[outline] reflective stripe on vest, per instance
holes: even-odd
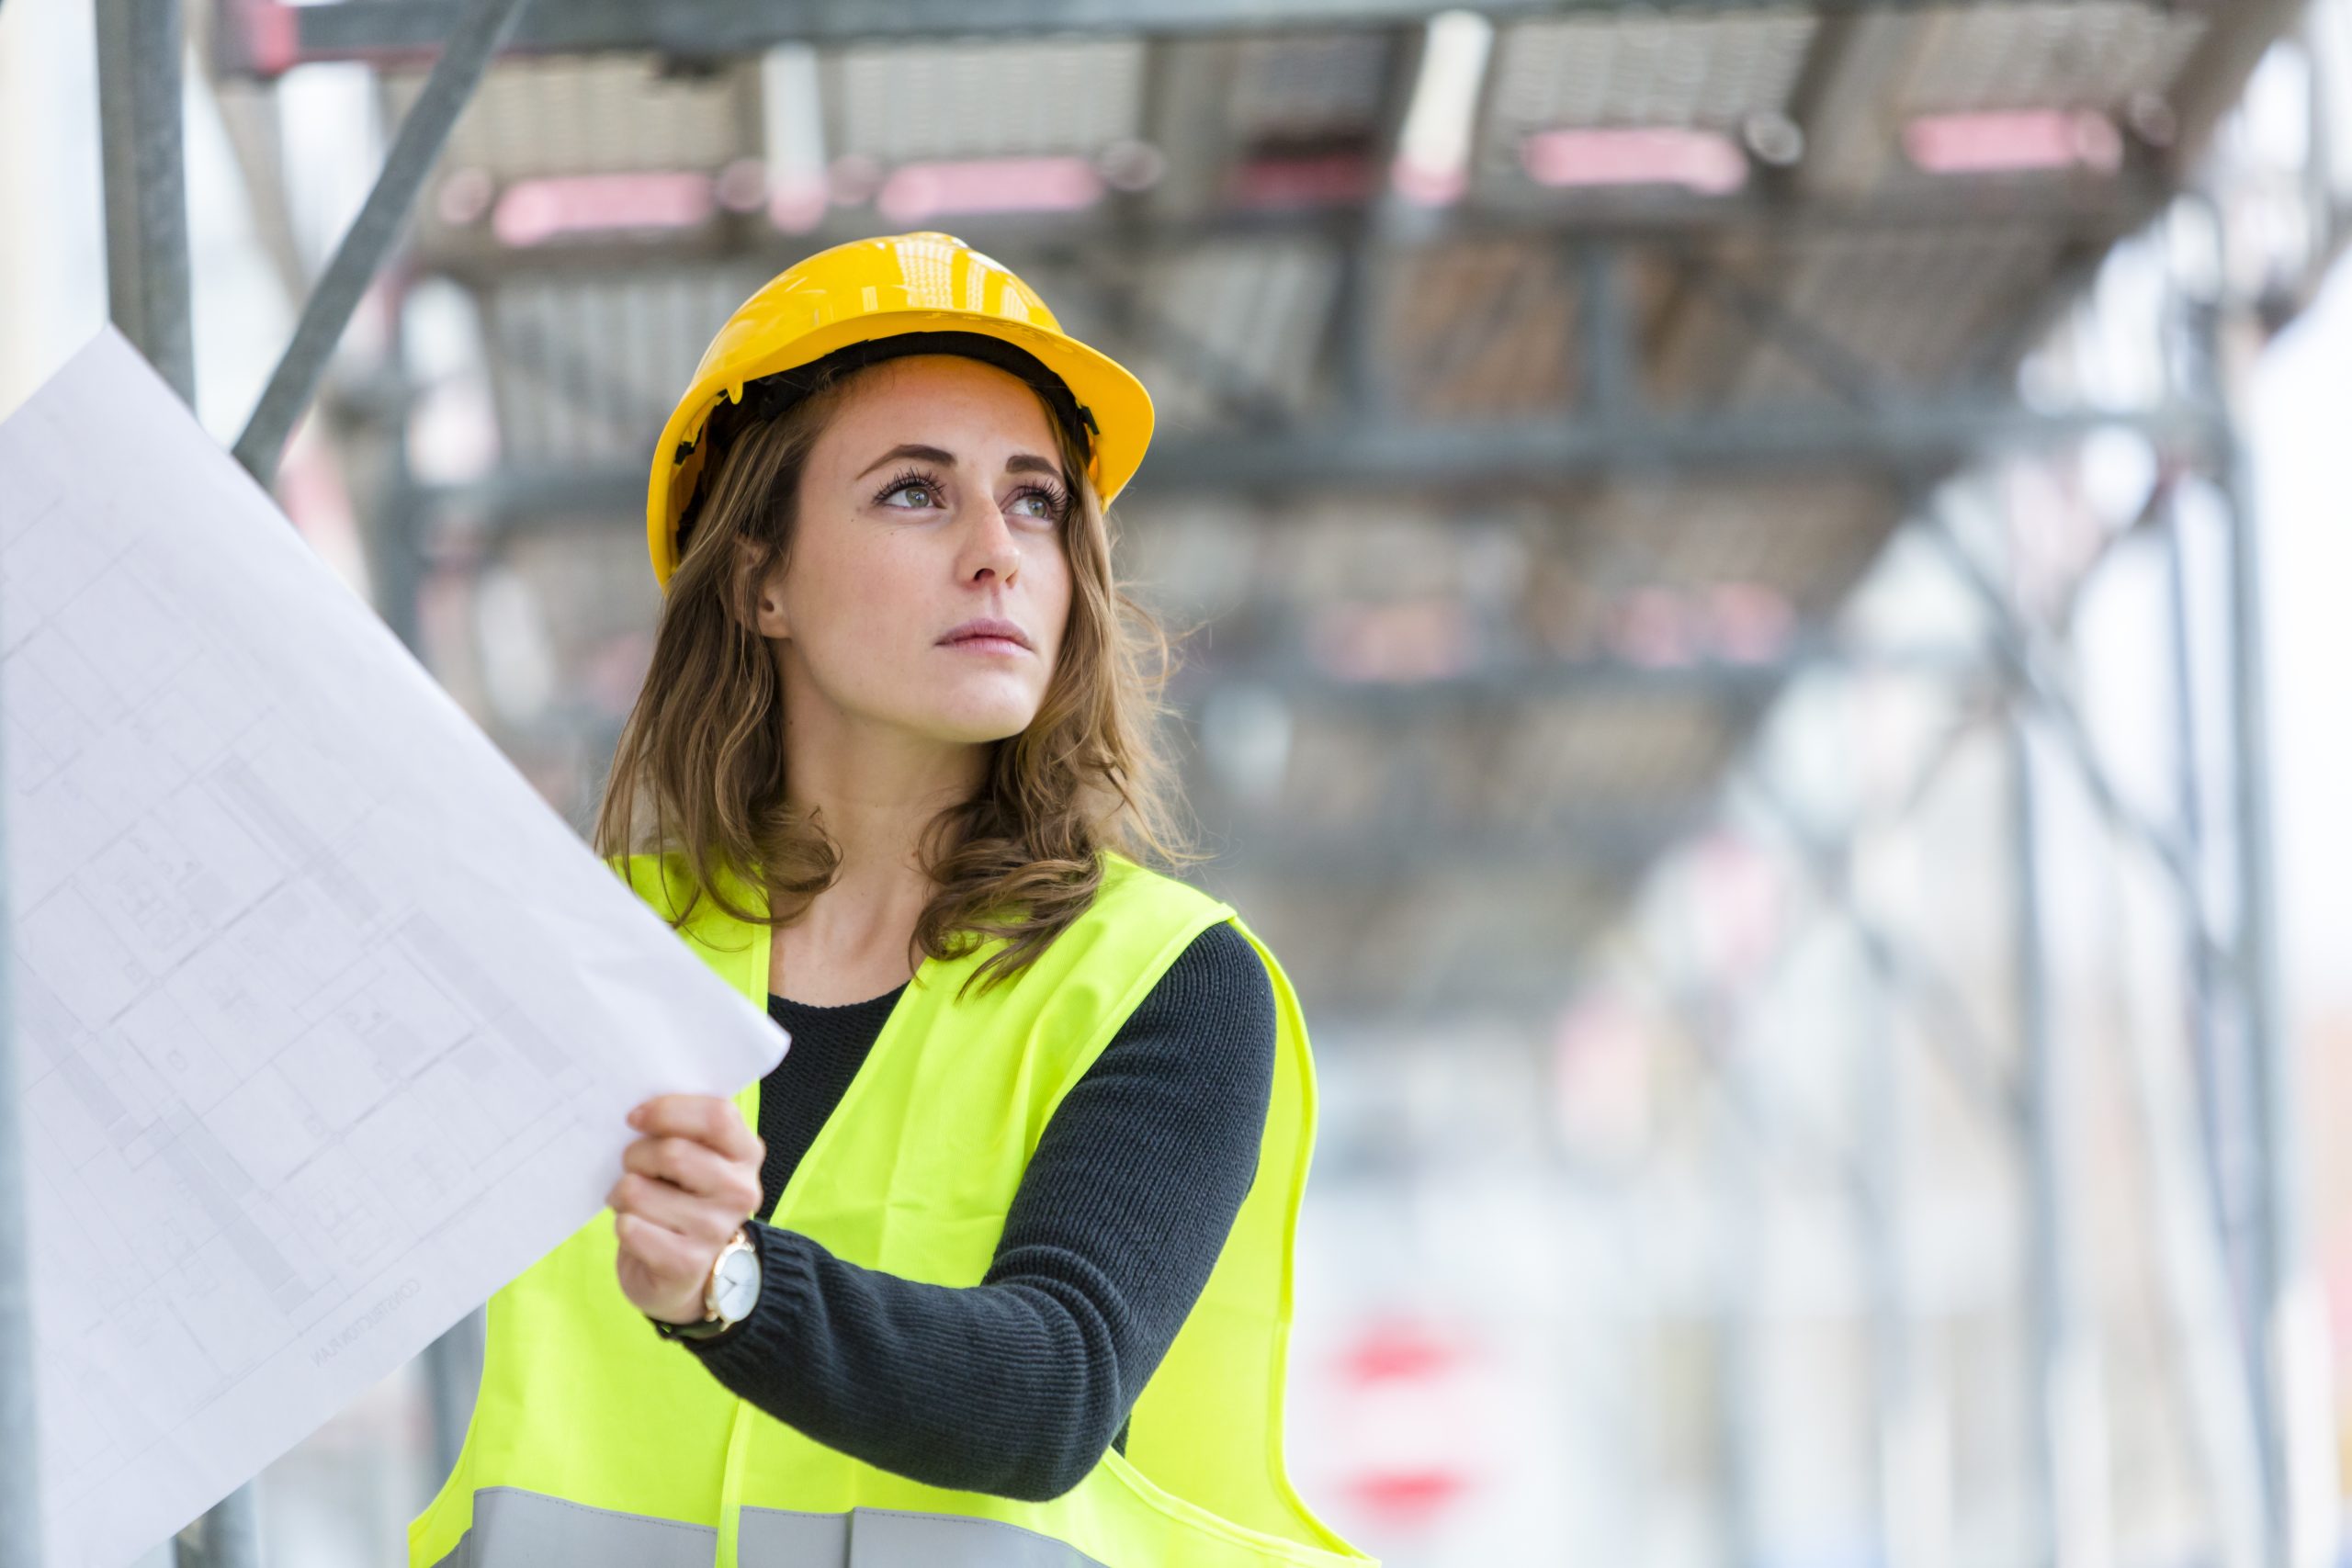
[[[861,1508],[845,1513],[814,1514],[753,1507],[743,1510],[739,1531],[742,1568],[1080,1568],[1105,1566],[1049,1536],[997,1521],[957,1516]],[[472,1525],[452,1551],[432,1568],[485,1568],[488,1564],[526,1563],[552,1568],[705,1568],[712,1561],[718,1532],[710,1527],[601,1509],[514,1488],[498,1487],[476,1492]]]
[[[996,945],[922,964],[766,1219],[806,1235],[843,1260],[934,1285],[969,1288],[984,1279],[1017,1185],[1054,1110],[1176,957],[1210,925],[1231,922],[1264,962],[1278,1015],[1274,1077],[1255,1178],[1204,1292],[1132,1408],[1125,1452],[1110,1450],[1072,1490],[1041,1503],[924,1485],[825,1447],[731,1394],[684,1347],[662,1342],[618,1290],[611,1211],[605,1210],[490,1300],[481,1393],[456,1467],[409,1532],[411,1567],[526,1568],[552,1559],[498,1517],[526,1497],[695,1542],[696,1567],[764,1563],[780,1531],[802,1560],[874,1567],[1013,1563],[1064,1568],[1364,1568],[1370,1561],[1314,1517],[1287,1480],[1282,1427],[1294,1237],[1314,1124],[1314,1081],[1303,1020],[1282,968],[1228,907],[1182,883],[1108,854],[1098,897],[1027,968],[990,989],[961,986]],[[678,929],[689,946],[748,1000],[765,1008],[769,928],[728,916],[704,897]],[[693,886],[677,856],[630,858],[629,885],[667,919]],[[721,886],[740,908],[763,909],[760,889],[723,872]],[[748,1124],[758,1125],[758,1082],[734,1097]]]

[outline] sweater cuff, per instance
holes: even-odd
[[[761,1342],[771,1342],[786,1331],[786,1326],[797,1314],[797,1304],[806,1295],[807,1259],[800,1248],[805,1240],[796,1234],[754,1219],[746,1221],[746,1233],[757,1249],[761,1266],[761,1293],[746,1316],[718,1334],[697,1339],[676,1340],[702,1358],[717,1357],[723,1365],[727,1352],[741,1353]],[[763,1359],[754,1348],[751,1359],[757,1361]]]

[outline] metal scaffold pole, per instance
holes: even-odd
[[[96,17],[110,318],[185,401],[193,402],[195,390],[189,247],[182,128],[183,34],[177,0],[98,0]],[[241,1487],[181,1532],[174,1545],[181,1568],[255,1568],[259,1562],[257,1517],[251,1487]]]
[[[178,0],[98,0],[97,25],[110,312],[115,322],[186,400],[194,401],[190,272],[181,113],[182,32]],[[379,176],[303,309],[298,327],[233,454],[262,483],[269,484],[290,426],[314,396],[331,353],[359,299],[391,249],[418,190],[492,58],[514,29],[527,0],[467,0],[450,26],[421,96],[396,135]],[[258,1517],[252,1488],[246,1485],[182,1530],[174,1542],[180,1568],[254,1568],[261,1560]],[[473,1368],[465,1355],[466,1324],[429,1355],[437,1436],[436,1457],[446,1469],[462,1430],[463,1393]],[[13,1456],[16,1413],[12,1403],[0,1405],[0,1459]],[[0,1292],[9,1284],[9,1220],[0,1213]],[[6,1299],[0,1299],[0,1333],[17,1345],[29,1335],[6,1335]],[[11,1465],[5,1486],[29,1474],[30,1467]],[[24,1417],[24,1449],[31,1442],[29,1413]],[[15,1195],[0,1188],[0,1205]]]
[[[2241,1002],[2245,1104],[2236,1109],[2253,1168],[2246,1175],[2251,1227],[2246,1329],[2270,1516],[2268,1560],[2281,1568],[2334,1568],[2342,1547],[2338,1434],[2324,1294],[2312,1258],[2300,1048],[2287,1017],[2278,938],[2267,669],[2258,508],[2234,407],[2267,334],[2253,299],[2235,296],[2226,285],[2201,310],[2193,334],[2197,390],[2213,410],[2221,433],[2210,478],[2225,535],[2223,615],[2232,769],[2228,807],[2237,918],[2231,951]],[[2215,221],[2216,275],[2226,281],[2235,274],[2229,226]],[[2199,197],[2217,219],[2227,209],[2212,191]]]
[[[2219,1564],[2249,1568],[2266,1562],[2264,1480],[2256,1391],[2250,1387],[2233,1303],[2229,1259],[2231,1211],[2224,1169],[2223,1085],[2218,1055],[2217,1004],[2229,986],[2202,934],[2208,926],[2204,878],[2205,799],[2194,621],[2179,485],[2167,485],[2161,504],[2178,836],[2187,862],[2199,872],[2183,909],[2186,1058],[2176,1060],[2144,1030],[2131,1043],[2132,1078],[2162,1201],[2159,1232],[2168,1306],[2180,1344],[2195,1431],[2211,1490]]]
[[[2219,474],[2229,534],[2229,649],[2233,744],[2237,761],[2234,806],[2240,911],[2238,948],[2256,1099],[2250,1109],[2258,1156],[2257,1332],[2268,1422],[2267,1454],[2274,1507],[2272,1560],[2286,1568],[2331,1568],[2338,1553],[2337,1447],[2324,1297],[2310,1259],[2303,1176],[2300,1059],[2284,1015],[2276,935],[2268,739],[2258,541],[2243,454],[2233,443]]]
[[[1896,1024],[1884,976],[1873,972],[1862,999],[1864,1037],[1876,1043],[1859,1054],[1858,1101],[1864,1109],[1861,1148],[1867,1190],[1861,1219],[1869,1294],[1876,1525],[1881,1560],[1891,1568],[1940,1568],[1950,1558],[1944,1432],[1917,1303],[1910,1241],[1913,1141],[1917,1134],[1908,1042]]]
[[[29,1276],[31,1264],[17,1091],[10,948],[0,941],[0,1568],[36,1568],[41,1549],[38,1448],[31,1346]],[[0,882],[0,940],[7,928],[5,880]],[[0,832],[0,865],[6,864],[5,832]]]
[[[96,21],[109,317],[184,400],[193,401],[195,382],[191,323],[190,261],[182,137],[182,27],[179,7],[169,0],[97,0]]]
[[[2030,722],[2014,706],[2009,720],[2018,1018],[2025,1077],[2032,1330],[2035,1345],[2029,1382],[2041,1468],[2043,1516],[2040,1559],[2062,1568],[2106,1568],[2114,1559],[2105,1505],[2109,1484],[2098,1354],[2083,1296],[2073,1191],[2075,1067],[2053,1029],[2052,983],[2041,886],[2041,789]]]

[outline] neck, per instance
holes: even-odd
[[[847,716],[788,676],[785,753],[788,798],[794,807],[812,814],[841,852],[835,879],[792,925],[776,933],[782,969],[797,976],[789,994],[808,1000],[808,990],[834,991],[831,976],[858,999],[905,978],[906,957],[918,918],[935,890],[919,858],[924,835],[940,812],[970,796],[984,778],[989,749],[979,744],[939,740]]]

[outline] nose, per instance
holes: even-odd
[[[967,583],[983,584],[992,577],[999,586],[1010,586],[1017,578],[1022,558],[1019,544],[1001,512],[994,505],[984,503],[971,508],[972,521],[965,535],[959,556],[959,577]]]

